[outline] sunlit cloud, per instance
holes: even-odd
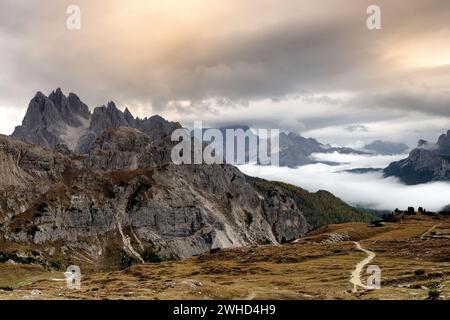
[[[57,87],[75,92],[92,108],[113,100],[123,109],[126,105],[133,113],[142,117],[157,113],[190,126],[193,118],[216,125],[247,122],[256,126],[276,127],[312,136],[316,134],[326,143],[352,144],[357,140],[382,139],[388,141],[390,136],[407,143],[434,136],[447,130],[447,123],[435,120],[438,115],[448,117],[448,96],[441,93],[450,90],[448,28],[450,5],[447,0],[422,0],[377,1],[382,10],[383,30],[369,31],[366,27],[367,7],[373,0],[347,0],[345,6],[337,5],[341,0],[325,0],[315,3],[305,0],[250,0],[246,1],[172,0],[131,0],[126,2],[118,0],[78,1],[82,16],[81,30],[71,31],[65,27],[66,8],[73,1],[65,0],[57,1],[5,0],[0,2],[0,59],[2,63],[0,74],[0,106],[11,106],[20,111],[0,119],[0,132],[10,134],[12,126],[19,123],[29,100],[37,90],[48,93]],[[429,124],[425,131],[412,131],[410,124],[421,120]],[[344,129],[356,124],[369,129],[350,132]]]

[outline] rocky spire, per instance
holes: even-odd
[[[91,114],[87,105],[83,103],[77,95],[71,92],[68,96],[67,99],[70,105],[73,112],[85,118],[90,118]]]
[[[49,98],[54,104],[66,124],[73,127],[80,127],[82,124],[80,117],[87,119],[91,115],[88,108],[75,94],[70,94],[70,99],[64,95],[60,88],[58,88],[50,94]]]
[[[126,109],[124,111],[124,115],[125,119],[129,125],[129,126],[134,127],[135,125],[135,119],[131,112],[129,110],[127,106]]]
[[[111,101],[105,106],[95,108],[91,115],[87,105],[83,103],[77,95],[71,92],[66,97],[61,89],[57,88],[50,93],[48,97],[38,91],[31,101],[21,126],[17,126],[12,136],[31,143],[53,148],[60,144],[66,144],[73,151],[81,153],[87,153],[98,135],[108,128],[131,127],[142,131],[152,139],[158,139],[171,134],[174,129],[181,128],[180,123],[170,122],[157,115],[143,119],[135,118],[127,107],[123,113],[118,109],[115,103]]]
[[[14,137],[32,143],[54,148],[57,144],[65,142],[63,137],[67,135],[68,131],[73,135],[77,135],[77,128],[82,128],[84,124],[82,118],[88,120],[90,117],[89,108],[74,95],[70,95],[70,99],[65,96],[60,88],[55,89],[57,90],[52,91],[48,97],[39,91],[30,102],[21,126],[16,127],[12,135]]]
[[[441,149],[450,149],[450,129],[448,132],[447,130],[447,134],[442,134],[439,138],[437,143]]]
[[[108,128],[127,127],[129,126],[124,114],[124,113],[119,110],[116,106],[114,102],[110,101],[105,108],[105,106],[95,108],[92,117],[91,121],[90,130],[94,131],[97,134]]]

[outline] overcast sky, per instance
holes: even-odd
[[[92,108],[113,100],[122,107],[128,106],[133,113],[142,117],[157,113],[191,127],[194,120],[202,120],[207,125],[248,124],[255,127],[288,130],[314,137],[325,143],[352,145],[376,139],[405,142],[413,146],[419,138],[437,140],[438,135],[450,128],[450,2],[446,0],[319,0],[230,0],[222,1],[200,0],[76,0],[66,1],[0,0],[0,133],[8,134],[20,123],[29,101],[38,90],[47,94],[58,86],[66,93],[75,92]],[[366,26],[366,9],[371,3],[381,6],[382,30],[368,30]],[[70,3],[81,7],[81,30],[66,29],[67,7]]]

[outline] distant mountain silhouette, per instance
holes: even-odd
[[[398,177],[404,182],[408,184],[418,184],[436,181],[450,181],[450,129],[446,134],[442,134],[436,143],[429,143],[424,140],[419,140],[418,147],[411,151],[408,158],[392,163],[384,170],[385,176],[394,176]]]

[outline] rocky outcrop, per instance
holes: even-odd
[[[74,147],[77,143],[78,138],[86,129],[90,116],[88,108],[76,95],[72,93],[67,97],[63,95],[59,88],[47,97],[39,91],[32,100],[31,100],[21,126],[16,127],[12,135],[14,137],[24,141],[52,148],[61,143]]]
[[[303,234],[309,231],[309,225],[303,215],[298,214],[298,208],[293,198],[287,197],[285,193],[279,188],[275,189],[270,189],[265,192],[264,201],[264,209],[265,215],[271,226],[274,233],[281,242],[291,241],[299,236],[299,230],[301,234]],[[301,231],[297,227],[298,225],[302,226]]]
[[[440,136],[436,144],[429,143],[424,140],[420,140],[416,149],[412,150],[408,157],[408,158],[392,163],[384,170],[385,176],[389,177],[394,176],[399,178],[407,184],[418,184],[436,181],[450,181],[450,129],[447,133]]]
[[[51,148],[55,148],[59,144],[64,144],[73,152],[80,154],[87,154],[100,133],[109,128],[128,127],[135,128],[147,134],[151,140],[156,140],[169,135],[176,129],[181,127],[180,123],[170,122],[157,115],[145,119],[135,118],[127,108],[123,112],[118,109],[113,101],[104,106],[95,108],[91,114],[87,105],[82,102],[73,92],[66,97],[59,87],[47,97],[39,91],[31,101],[21,126],[15,128],[12,137],[35,144]]]
[[[128,169],[133,169],[151,166],[167,164],[171,163],[171,150],[173,145],[170,137],[154,140],[139,130],[132,128],[122,127],[118,129],[107,129],[95,140],[89,152],[89,156],[85,158],[84,162],[86,167],[112,171]]]
[[[144,261],[154,255],[167,258],[185,258],[215,247],[221,248],[253,244],[276,243],[295,239],[309,230],[309,226],[296,204],[280,190],[276,192],[259,192],[236,167],[228,165],[175,165],[170,163],[170,139],[159,139],[158,144],[145,134],[136,129],[121,127],[104,131],[96,140],[89,154],[82,156],[68,155],[64,152],[52,150],[18,141],[4,136],[0,137],[1,180],[0,191],[4,196],[0,198],[1,215],[0,248],[13,242],[41,255],[41,261],[57,261],[64,264],[74,262],[102,267],[120,264],[124,255],[137,261]],[[155,156],[155,150],[159,150],[161,156]]]
[[[73,152],[79,154],[88,154],[98,136],[104,131],[111,128],[125,127],[134,128],[146,134],[153,142],[169,136],[175,129],[182,128],[178,122],[170,122],[157,115],[142,119],[134,117],[127,107],[122,113],[112,101],[105,106],[94,108],[91,115],[88,107],[74,94],[70,93],[67,98],[59,88],[47,97],[40,92],[31,100],[25,117],[21,126],[17,126],[12,136],[24,141],[52,148],[59,144],[64,144]],[[295,167],[318,162],[311,158],[312,153],[324,153],[337,152],[347,154],[351,153],[362,154],[367,153],[348,148],[338,148],[324,145],[312,138],[305,138],[295,133],[281,133],[279,137],[279,166]],[[241,129],[245,132],[251,128],[247,126],[229,126],[218,129],[224,134],[224,146],[226,146],[226,137],[225,133],[227,129]],[[252,153],[246,143],[245,156],[246,161],[252,162],[258,160],[249,158],[251,154],[256,154],[256,150]],[[255,134],[249,133],[257,142],[254,148],[258,148],[259,139]],[[221,153],[226,158],[225,148]]]
[[[89,129],[97,134],[103,132],[104,130],[109,128],[126,127],[130,126],[130,124],[125,118],[124,113],[118,110],[114,102],[109,102],[105,108],[105,106],[99,107],[94,109],[91,120],[90,128]]]
[[[146,134],[150,141],[154,141],[165,137],[169,137],[175,129],[181,128],[181,124],[174,122],[170,122],[157,115],[145,119],[134,118],[130,111],[126,108],[124,112],[120,111],[113,102],[109,102],[106,108],[105,106],[94,109],[91,120],[91,124],[88,132],[80,138],[76,152],[83,154],[87,154],[94,144],[95,140],[99,134],[106,130],[111,128],[126,127],[134,128]]]
[[[171,133],[182,126],[157,116],[141,119],[134,117],[127,108],[123,113],[113,103],[94,109],[93,113],[72,93],[66,98],[59,89],[47,97],[39,92],[31,102],[22,125],[16,128],[13,138],[0,135],[0,253],[43,264],[49,267],[74,264],[106,269],[128,265],[132,262],[154,261],[161,258],[181,259],[202,253],[208,249],[291,241],[306,233],[312,227],[299,207],[305,202],[297,189],[280,185],[266,184],[243,175],[236,167],[229,165],[174,165],[170,156],[174,143],[170,138]],[[325,209],[338,217],[341,207],[334,211],[331,205]],[[317,205],[305,207],[311,217],[313,209]]]

